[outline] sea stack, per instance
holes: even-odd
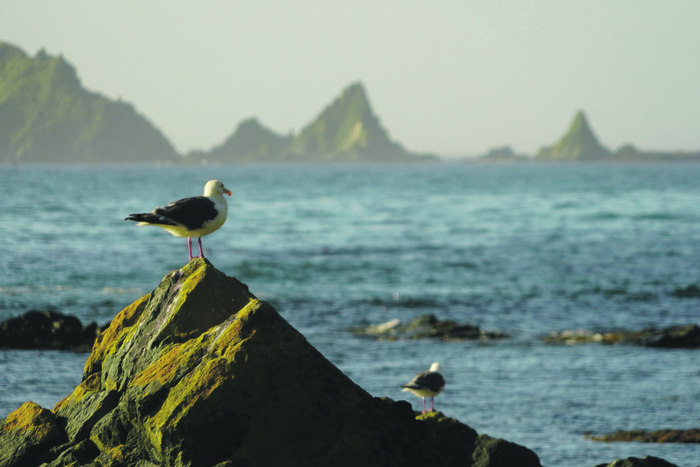
[[[612,154],[610,150],[601,145],[592,130],[582,109],[576,115],[568,131],[560,140],[550,147],[543,147],[536,157],[536,159],[546,161],[560,161],[575,162],[598,161],[610,159]]]

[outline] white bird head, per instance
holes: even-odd
[[[231,191],[230,191],[224,187],[223,183],[217,180],[210,180],[205,184],[204,191],[204,196],[220,196],[224,194],[232,195]]]
[[[436,362],[432,364],[429,371],[432,372],[441,372],[442,370],[442,369],[441,365],[437,362]]]

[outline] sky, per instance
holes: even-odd
[[[589,0],[469,1],[357,0],[342,2],[325,0],[259,1],[101,0],[0,0],[0,40],[16,45],[32,56],[43,47],[49,55],[61,55],[75,66],[84,88],[131,103],[170,139],[178,151],[205,150],[222,143],[242,120],[253,117],[277,133],[299,132],[350,84],[362,81],[373,108],[391,137],[409,150],[448,156],[474,156],[508,144],[518,153],[535,154],[542,145],[551,145],[566,132],[576,112],[583,109],[601,143],[613,150],[628,142],[647,150],[700,150],[700,0]]]

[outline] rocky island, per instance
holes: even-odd
[[[580,110],[576,114],[567,132],[556,142],[551,146],[542,147],[535,158],[536,161],[551,162],[646,162],[663,161],[667,162],[680,161],[700,161],[700,151],[641,151],[631,144],[625,144],[614,152],[601,144],[592,129],[584,112]]]

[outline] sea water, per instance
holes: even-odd
[[[659,456],[683,467],[700,466],[700,445],[592,442],[584,433],[603,434],[622,429],[686,429],[700,426],[700,350],[667,350],[628,346],[546,345],[540,338],[553,331],[584,329],[593,331],[630,330],[700,322],[700,242],[700,164],[503,165],[290,166],[0,167],[0,321],[33,309],[60,311],[103,324],[135,299],[151,291],[168,272],[187,264],[187,241],[152,227],[141,228],[123,220],[129,213],[144,212],[183,197],[200,194],[206,180],[218,178],[233,192],[227,224],[202,240],[207,258],[219,269],[247,284],[253,293],[268,302],[349,377],[373,395],[407,400],[420,409],[421,400],[399,388],[435,361],[441,362],[447,386],[435,400],[436,408],[483,433],[521,444],[537,452],[544,466],[583,467],[627,457]],[[38,350],[0,350],[0,418],[30,399],[49,409],[78,385],[87,354]],[[511,335],[510,340],[483,342],[443,342],[432,340],[378,341],[353,335],[347,329],[399,319],[405,321],[428,313]]]

